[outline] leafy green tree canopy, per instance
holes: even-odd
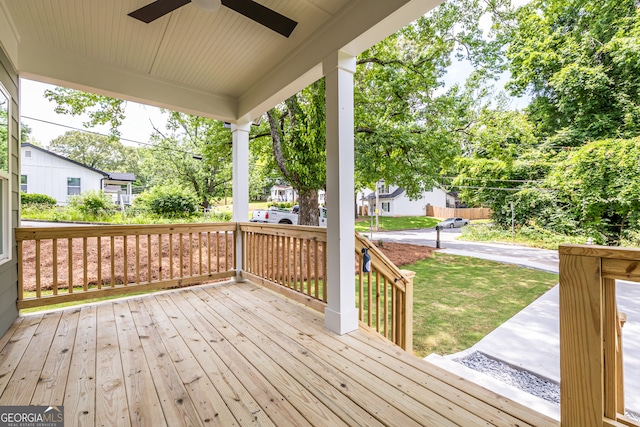
[[[74,131],[69,131],[64,134],[52,140],[49,145],[49,149],[59,154],[88,166],[105,171],[114,171],[131,172],[133,171],[122,170],[127,151],[122,143],[118,140],[113,140],[108,137],[90,132]]]
[[[517,11],[515,27],[509,36],[508,58],[510,62],[511,79],[508,86],[513,95],[529,94],[534,98],[528,109],[532,120],[537,126],[537,136],[547,138],[555,146],[578,146],[586,141],[612,137],[635,137],[640,131],[640,66],[638,46],[640,41],[640,11],[635,0],[534,0]]]

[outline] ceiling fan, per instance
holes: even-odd
[[[193,1],[195,5],[205,10],[212,11],[216,10],[222,5],[231,9],[288,38],[298,23],[277,12],[251,0],[158,0],[147,5],[128,14],[128,15],[145,23],[149,23]]]

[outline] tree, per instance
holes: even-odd
[[[231,181],[231,165],[232,145],[231,134],[222,122],[177,112],[169,112],[167,127],[170,133],[165,134],[156,129],[152,137],[153,147],[143,153],[141,170],[152,186],[173,183],[190,188],[195,193],[202,208],[208,208],[213,199],[228,195]]]
[[[532,121],[536,124],[537,136],[559,146],[579,146],[587,141],[612,137],[630,138],[638,135],[640,130],[640,80],[636,79],[640,72],[637,47],[640,33],[640,14],[635,0],[535,0],[518,10],[515,27],[509,35],[510,41],[506,56],[510,61],[511,80],[508,85],[513,95],[531,94],[533,100],[528,109]]]
[[[356,75],[356,157],[357,183],[362,187],[373,187],[374,183],[382,179],[387,183],[402,186],[410,196],[416,196],[438,184],[443,168],[449,167],[460,151],[460,141],[472,121],[469,113],[476,102],[486,94],[485,84],[503,69],[500,39],[484,36],[479,22],[484,13],[491,12],[498,23],[509,10],[508,2],[498,1],[486,3],[473,0],[459,0],[446,3],[361,54],[358,58],[358,69]],[[443,80],[453,57],[467,60],[479,70],[471,76],[465,88],[456,86],[444,91]]]
[[[48,146],[51,150],[70,159],[81,163],[90,167],[106,171],[112,171],[133,172],[121,169],[126,158],[127,151],[122,143],[118,140],[113,140],[108,137],[90,132],[74,131],[69,131],[64,134],[52,140]]]
[[[591,142],[578,149],[572,150],[566,155],[564,161],[557,163],[548,178],[548,184],[560,191],[559,197],[582,228],[602,235],[610,242],[618,242],[628,230],[640,230],[640,224],[640,155],[640,137],[628,140],[612,139]]]
[[[298,225],[318,225],[318,189],[326,188],[326,145],[325,122],[325,88],[324,79],[321,79],[301,91],[276,108],[271,109],[267,114],[272,142],[274,160],[281,172],[285,180],[299,192],[299,214]]]
[[[126,101],[119,99],[104,96],[62,87],[57,87],[52,90],[46,89],[44,96],[51,102],[55,102],[56,106],[54,110],[56,113],[75,116],[84,114],[88,114],[89,120],[83,123],[86,128],[90,128],[100,125],[110,124],[110,139],[117,140],[120,136],[119,127],[122,123],[125,117],[125,113]]]

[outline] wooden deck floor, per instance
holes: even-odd
[[[255,285],[245,283],[192,288],[19,318],[0,340],[0,405],[64,405],[66,425],[145,426],[217,425],[336,426],[344,425],[365,426],[387,425],[396,426],[491,426],[559,425],[554,421],[410,355],[365,328],[342,337],[324,330],[321,314]]]

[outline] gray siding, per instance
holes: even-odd
[[[19,140],[19,108],[18,104],[19,96],[18,74],[12,67],[2,48],[0,46],[0,80],[11,96],[12,100],[11,113],[11,131],[9,153],[10,170],[12,174],[10,183],[12,212],[11,216],[12,230],[13,235],[11,241],[13,243],[11,260],[0,266],[0,335],[4,333],[18,316],[18,312],[16,308],[17,294],[17,247],[13,231],[18,225],[18,220],[20,203],[19,194],[19,157],[20,153]]]

